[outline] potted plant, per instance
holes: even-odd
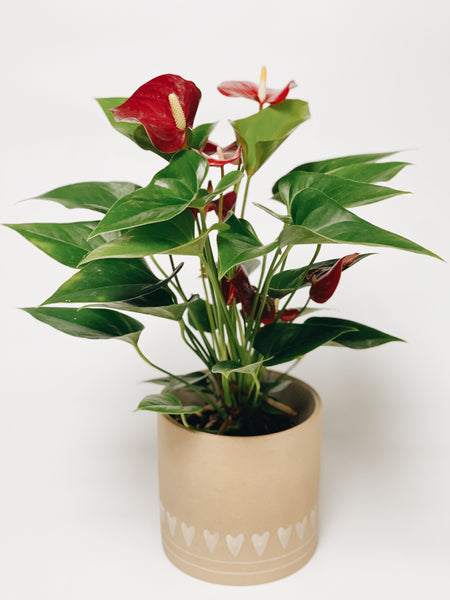
[[[143,85],[129,98],[104,98],[97,100],[113,127],[145,150],[153,152],[168,162],[144,187],[128,182],[88,182],[60,187],[37,197],[73,208],[89,209],[100,214],[92,221],[8,225],[57,261],[77,271],[38,307],[23,309],[37,319],[71,335],[94,339],[114,338],[128,342],[147,363],[163,375],[150,381],[164,386],[160,394],[147,394],[136,409],[158,413],[162,542],[169,558],[184,571],[206,580],[236,585],[274,580],[298,569],[312,556],[317,542],[317,511],[320,446],[320,400],[314,389],[287,374],[304,355],[325,344],[356,349],[369,348],[400,339],[352,320],[321,316],[313,313],[334,294],[343,272],[371,255],[357,252],[325,260],[318,258],[324,244],[347,244],[397,248],[435,257],[434,253],[403,237],[380,228],[357,216],[351,209],[404,193],[385,185],[408,163],[388,160],[393,152],[347,156],[303,164],[277,179],[271,191],[280,208],[275,211],[263,204],[256,205],[273,218],[274,234],[267,244],[262,242],[245,215],[252,178],[294,129],[310,117],[307,102],[286,98],[295,84],[292,80],[281,89],[268,89],[264,67],[259,84],[227,80],[217,88],[226,96],[240,96],[256,101],[256,110],[251,116],[230,122],[236,138],[221,147],[209,139],[215,124],[193,125],[201,93],[194,83],[174,74],[161,75]],[[128,313],[178,321],[182,338],[203,364],[197,372],[180,374],[179,365],[160,366],[143,354],[138,341],[145,326]],[[192,293],[191,281],[184,281],[181,258],[197,263],[202,294]],[[291,248],[303,245],[308,254],[303,264],[288,265]],[[286,372],[273,371],[271,367],[291,363]]]

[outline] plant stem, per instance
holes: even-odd
[[[317,244],[314,254],[309,264],[303,273],[298,279],[294,288],[288,297],[282,308],[279,311],[276,317],[275,322],[281,317],[284,311],[296,292],[304,281],[306,277],[308,272],[315,261],[319,253],[321,248],[321,244]],[[303,306],[301,313],[305,309],[309,301]]]
[[[245,217],[244,216],[246,205],[249,189],[251,178],[252,177],[248,176],[247,179],[244,193],[242,210],[241,214],[241,218]]]

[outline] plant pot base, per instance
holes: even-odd
[[[223,436],[187,429],[166,416],[158,416],[159,468],[162,543],[167,556],[181,570],[197,578],[211,582],[232,585],[246,585],[263,583],[279,579],[297,571],[311,558],[317,544],[321,409],[320,400],[314,389],[291,377],[291,383],[279,397],[295,409],[299,415],[307,415],[302,422],[282,432],[250,437]]]

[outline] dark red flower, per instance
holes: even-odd
[[[232,304],[234,297],[238,298],[242,305],[244,313],[248,316],[251,314],[256,295],[256,288],[252,286],[245,271],[241,265],[237,269],[235,275],[231,278],[227,280],[230,286],[227,300],[227,304]],[[264,324],[272,323],[276,315],[276,308],[274,298],[267,297],[260,319],[260,322]],[[258,299],[255,314],[255,319],[260,307],[260,299]]]
[[[331,298],[337,287],[341,276],[342,270],[352,265],[359,255],[358,252],[350,255],[345,256],[339,260],[331,267],[321,267],[309,270],[305,278],[305,282],[311,282],[310,294],[310,298],[317,303],[324,303]]]
[[[222,210],[222,214],[220,218],[219,216],[221,222],[225,221],[227,217],[229,211],[232,210],[235,205],[237,197],[236,193],[233,191],[223,195]],[[217,199],[208,204],[205,208],[205,213],[210,212],[212,209],[218,216],[219,210],[219,200]]]
[[[241,147],[237,145],[236,141],[223,148],[208,140],[203,150],[204,151],[196,151],[208,160],[209,166],[214,166],[221,167],[227,164],[239,164],[241,157]],[[213,157],[217,154],[217,158]]]
[[[228,97],[242,97],[251,99],[257,101],[261,108],[264,103],[273,104],[279,103],[285,99],[292,88],[296,87],[297,84],[292,79],[284,88],[278,89],[266,88],[266,68],[263,66],[259,85],[248,81],[226,81],[221,83],[218,87],[219,92]]]
[[[137,122],[143,125],[153,145],[160,151],[165,153],[176,152],[184,146],[186,141],[186,130],[192,126],[201,96],[201,92],[194,83],[174,74],[166,74],[157,77],[142,85],[132,96],[121,105],[111,110],[116,121]]]

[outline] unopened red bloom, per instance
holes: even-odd
[[[219,218],[221,222],[225,221],[229,212],[234,208],[236,201],[237,197],[236,192],[232,191],[224,194],[222,202],[222,214]],[[218,199],[209,203],[205,208],[205,213],[213,210],[218,216],[219,211],[219,207],[220,203]]]
[[[351,266],[359,255],[358,253],[344,256],[333,265],[328,267],[321,267],[309,270],[304,280],[311,283],[310,294],[310,298],[317,303],[325,303],[332,296],[338,285],[341,276],[342,270]]]
[[[201,92],[194,83],[174,74],[165,74],[157,77],[142,85],[131,97],[118,107],[111,109],[116,121],[137,122],[143,125],[153,145],[160,151],[166,153],[175,152],[184,147],[186,140],[186,130],[192,126],[201,96]]]
[[[209,166],[214,166],[221,167],[227,164],[239,164],[241,156],[241,148],[236,141],[223,148],[208,140],[203,150],[204,151],[197,151],[208,160]],[[217,155],[216,159],[214,155]]]
[[[248,81],[227,81],[223,82],[218,86],[218,90],[224,95],[230,97],[242,97],[251,99],[257,101],[261,108],[264,103],[273,104],[279,103],[285,99],[292,88],[296,87],[297,84],[292,79],[284,88],[278,89],[266,88],[266,70],[264,66],[261,73],[261,77],[259,85]]]

